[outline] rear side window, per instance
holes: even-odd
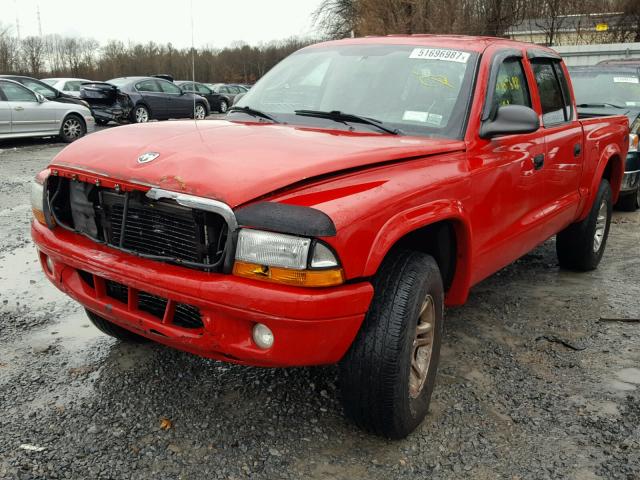
[[[562,88],[557,74],[557,70],[554,66],[555,62],[548,60],[536,60],[532,62],[532,66],[540,96],[544,125],[550,125],[562,123],[570,120],[570,109],[568,97],[565,102],[565,95]],[[563,75],[567,97],[568,95],[568,88],[566,85],[566,80]]]
[[[522,64],[519,58],[508,58],[502,64],[499,69],[494,92],[492,110],[494,113],[498,107],[506,105],[519,105],[531,107],[531,101],[526,78]]]
[[[212,93],[210,89],[205,86],[200,84],[196,84],[196,86],[198,93],[208,95]]]
[[[175,94],[180,94],[181,92],[180,88],[179,88],[174,84],[168,81],[160,80],[159,82],[162,90],[164,93]]]
[[[159,92],[161,91],[155,80],[146,80],[140,82],[136,85],[136,89],[141,92]]]
[[[571,97],[569,91],[568,83],[560,62],[553,62],[554,70],[560,84],[562,93],[565,112],[565,117],[567,121],[571,120],[573,117],[573,111],[571,101]]]

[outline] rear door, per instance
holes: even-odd
[[[157,79],[147,79],[136,83],[135,88],[142,97],[144,101],[150,109],[151,117],[155,119],[167,118],[168,114],[167,99],[167,95],[162,90]]]
[[[35,93],[19,84],[10,82],[1,82],[0,86],[11,110],[11,133],[19,133],[48,132],[57,133],[59,126],[59,120],[57,117],[57,111],[55,103],[46,101],[41,104],[36,97]]]
[[[549,237],[574,219],[579,200],[579,184],[582,172],[583,146],[583,136],[582,127],[577,119],[567,80],[566,72],[559,58],[552,58],[545,51],[543,56],[529,52],[530,61],[536,84],[540,106],[542,130],[544,131],[545,145],[544,163],[541,169],[544,173],[544,187],[540,191],[542,202],[540,208],[541,230]]]

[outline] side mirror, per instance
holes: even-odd
[[[42,94],[35,92],[34,91],[38,103],[44,103],[46,99],[45,98]]]
[[[504,105],[499,107],[493,120],[488,120],[482,123],[480,130],[480,138],[491,138],[497,136],[504,135],[530,133],[537,131],[540,126],[538,115],[532,108],[520,105]]]

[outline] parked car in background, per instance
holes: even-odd
[[[0,139],[24,137],[35,137],[58,136],[64,141],[70,143],[82,137],[88,132],[92,132],[95,128],[94,119],[89,108],[73,103],[64,103],[48,100],[41,94],[27,88],[18,82],[4,78],[0,82]]]
[[[25,86],[31,90],[44,96],[48,100],[64,103],[71,103],[83,106],[89,108],[89,105],[84,101],[78,98],[60,91],[57,89],[37,79],[31,77],[15,75],[0,75],[0,79],[2,78],[15,81]]]
[[[215,92],[219,94],[223,95],[229,99],[229,105],[233,105],[235,101],[235,97],[240,94],[245,93],[249,90],[244,87],[238,85],[230,84],[216,83],[218,84],[205,84]]]
[[[629,120],[630,128],[629,149],[625,164],[625,172],[622,183],[620,196],[616,206],[622,210],[634,211],[640,207],[640,151],[639,147],[640,127],[640,69],[626,64],[622,65],[607,63],[602,63],[595,66],[579,67],[570,67],[570,71],[579,112],[584,117],[595,117],[616,114],[625,114]]]
[[[124,77],[113,79],[106,82],[118,87],[121,92],[128,95],[133,106],[130,115],[130,121],[137,123],[145,123],[152,119],[189,118],[203,119],[209,114],[210,108],[207,100],[203,97],[189,92],[185,92],[172,82],[161,78],[137,76],[138,77]]]
[[[223,94],[214,92],[211,88],[202,83],[189,81],[175,81],[174,83],[180,87],[185,92],[194,93],[207,99],[208,102],[212,111],[217,111],[221,113],[226,113],[228,109],[232,104],[229,98]]]
[[[119,123],[128,122],[133,106],[130,96],[125,93],[121,92],[117,86],[104,82],[90,82],[81,84],[80,97],[89,104],[98,125],[105,125],[112,121]]]
[[[41,81],[68,95],[76,97],[80,97],[80,88],[82,83],[91,81],[86,79],[72,78],[46,78]]]

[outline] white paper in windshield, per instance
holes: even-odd
[[[613,83],[631,83],[636,84],[640,83],[640,79],[637,77],[614,77],[613,81],[615,82]]]
[[[446,49],[422,48],[415,48],[411,53],[409,58],[414,59],[422,59],[439,60],[462,63],[467,63],[470,56],[468,52]]]

